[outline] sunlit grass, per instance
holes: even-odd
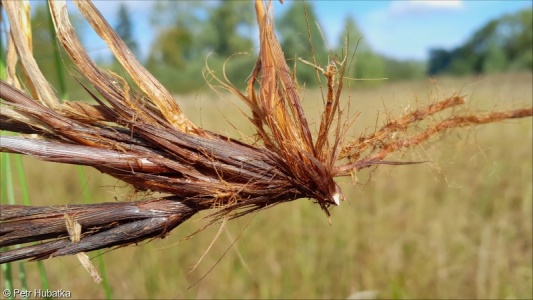
[[[218,263],[211,273],[180,297],[187,298],[345,298],[356,292],[377,290],[379,298],[532,298],[532,268],[532,121],[528,119],[493,124],[473,129],[451,131],[434,142],[396,159],[431,161],[425,164],[408,166],[381,166],[376,171],[358,174],[359,182],[354,186],[349,178],[339,180],[348,200],[333,210],[331,227],[320,208],[306,200],[299,200],[229,222],[227,229],[233,239],[244,231],[232,249],[222,256],[233,240],[222,234],[197,270],[189,272],[208,246],[218,229],[214,226],[186,241],[177,242],[202,226],[205,212],[180,226],[166,239],[105,253],[105,270],[115,298],[172,298],[178,296]],[[377,113],[384,117],[385,108],[398,114],[409,106],[423,105],[432,99],[448,96],[455,90],[467,95],[474,109],[511,108],[532,103],[531,74],[508,74],[476,79],[441,78],[435,86],[428,81],[391,83],[377,89],[368,88],[350,91],[352,112],[361,111],[352,131],[354,136],[375,125]],[[77,177],[77,167],[47,163],[24,157],[24,166],[33,205],[84,203],[84,189]],[[252,132],[251,127],[227,101],[208,93],[176,97],[186,113],[196,123],[215,131],[239,137]],[[71,290],[74,298],[104,298],[106,292],[93,281],[74,256],[44,261],[51,289]],[[85,180],[93,202],[132,200],[131,189],[116,180],[91,169],[85,169]],[[321,102],[317,90],[305,91],[305,104],[314,118]],[[35,288],[39,280],[38,264],[26,263],[29,288]]]

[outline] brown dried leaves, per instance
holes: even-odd
[[[24,76],[25,83],[34,99],[41,101],[45,105],[49,107],[57,107],[59,103],[55,95],[51,86],[41,72],[32,54],[32,45],[30,19],[30,10],[29,3],[22,1],[2,1],[10,22],[10,32],[9,36],[10,44],[16,46],[8,48],[9,51],[7,64],[11,70],[10,75],[14,75],[10,78],[10,83],[20,86],[17,78],[14,73],[17,56],[14,52],[15,50],[20,60]]]

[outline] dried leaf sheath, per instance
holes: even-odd
[[[153,199],[130,203],[125,202],[85,205],[53,206],[45,207],[5,206],[0,212],[0,220],[5,221],[0,228],[0,243],[4,246],[58,238],[58,240],[47,242],[3,252],[0,256],[0,263],[28,258],[39,259],[55,256],[68,255],[102,248],[129,244],[164,235],[196,213],[201,208],[189,201],[175,201],[180,199],[173,197]],[[75,244],[69,241],[64,217],[65,213],[82,225],[83,231],[81,240]]]
[[[470,116],[451,115],[413,133],[410,129],[426,118],[464,103],[463,97],[453,97],[413,111],[390,121],[380,129],[353,142],[344,144],[344,135],[351,116],[343,120],[340,103],[346,59],[342,59],[338,71],[334,60],[322,72],[327,81],[328,92],[317,137],[311,133],[302,105],[300,96],[273,29],[271,8],[260,1],[255,2],[260,35],[260,54],[244,95],[230,83],[214,78],[248,105],[251,111],[250,121],[256,128],[260,143],[251,145],[207,131],[192,124],[162,85],[143,68],[89,1],[74,2],[97,33],[105,40],[136,86],[130,86],[123,78],[99,68],[84,51],[69,21],[64,1],[48,1],[58,38],[85,81],[84,88],[97,105],[75,102],[59,104],[54,95],[44,96],[48,89],[38,68],[26,67],[26,86],[35,86],[39,91],[30,95],[17,88],[17,75],[11,72],[8,81],[0,81],[0,97],[3,101],[0,113],[0,129],[34,136],[0,137],[0,151],[31,155],[47,161],[90,166],[131,184],[138,189],[171,194],[166,197],[141,201],[104,204],[40,207],[2,206],[0,213],[0,247],[37,241],[45,242],[0,253],[0,263],[30,258],[39,259],[134,243],[164,235],[200,210],[216,208],[212,220],[227,215],[235,217],[270,206],[300,198],[313,198],[328,215],[330,205],[340,204],[342,194],[333,177],[348,175],[351,171],[377,164],[408,164],[383,161],[388,155],[403,148],[413,147],[446,129],[532,115],[532,108]],[[23,31],[10,28],[16,48],[9,46],[8,57],[20,57],[22,65],[31,67],[31,46]],[[82,226],[81,240],[70,242],[64,214]],[[6,7],[11,27],[23,23],[16,11],[18,7],[10,1]]]
[[[269,71],[270,82],[261,84],[261,100],[269,105],[261,106],[263,116],[271,115],[275,109],[281,118],[265,120],[264,124],[275,134],[276,148],[263,148],[249,145],[193,127],[181,127],[169,119],[166,109],[177,115],[181,114],[176,103],[166,106],[145,87],[142,93],[135,92],[119,77],[99,69],[90,59],[81,47],[66,16],[66,10],[58,0],[49,4],[59,39],[79,70],[99,95],[86,90],[100,105],[94,106],[71,104],[53,109],[43,105],[5,82],[0,82],[0,94],[8,110],[2,112],[1,128],[11,130],[27,126],[23,131],[34,131],[42,136],[38,139],[27,137],[2,137],[1,151],[37,156],[43,160],[91,166],[142,189],[172,194],[172,201],[192,203],[195,211],[216,207],[222,207],[218,215],[232,212],[237,216],[272,205],[304,197],[331,201],[330,184],[335,187],[333,179],[325,167],[313,157],[312,140],[307,126],[299,128],[304,112],[293,121],[286,111],[287,105],[276,107],[283,86],[290,86],[290,82],[278,81],[279,72]],[[88,20],[115,49],[123,46],[111,29],[91,5],[80,4],[91,16]],[[86,224],[78,219],[86,235],[98,228],[106,228],[125,235],[129,224],[122,224],[109,217],[99,219],[98,224]],[[132,76],[147,84],[139,66],[126,59],[121,60]],[[81,252],[116,245],[96,242],[89,247],[83,248],[85,237],[73,246]],[[25,237],[18,236],[19,230],[12,232],[0,245],[8,245],[8,241],[27,242]],[[27,253],[24,258],[57,256],[67,253],[50,251],[38,256],[22,250],[12,250]],[[38,212],[33,217],[47,227],[52,220],[46,215]],[[301,105],[293,99],[297,94],[293,91],[285,96],[291,105]],[[2,261],[21,258],[8,252],[2,254]],[[1,218],[7,228],[17,220]],[[161,229],[174,227],[166,221],[158,225]],[[35,240],[57,237],[45,234],[36,236]],[[293,145],[295,135],[302,141],[301,145]],[[268,61],[263,64],[272,70],[277,69]],[[269,36],[270,41],[279,47],[273,36]],[[277,57],[275,63],[284,63],[283,58]],[[91,112],[99,117],[92,118],[85,112]],[[135,243],[146,236],[135,236]],[[296,155],[301,159],[293,160],[292,155]],[[184,221],[179,215],[175,220]],[[325,180],[329,185],[320,185]],[[263,42],[264,47],[271,45]],[[120,205],[138,205],[124,203]]]
[[[14,44],[24,73],[24,77],[28,78],[27,83],[31,93],[35,98],[50,107],[56,107],[59,103],[55,95],[51,86],[43,75],[39,70],[38,66],[32,54],[30,17],[29,4],[22,1],[2,1],[6,12],[10,21],[10,29],[12,33],[9,37]],[[12,82],[18,82],[18,78],[12,78]],[[11,60],[16,60],[14,56]],[[11,69],[15,72],[14,68]]]
[[[112,128],[90,126],[85,123],[67,119],[68,123],[64,118],[28,98],[1,81],[3,99],[14,105],[33,104],[31,115],[36,119],[44,120],[45,126],[52,128],[53,138],[56,142],[19,137],[2,137],[2,150],[27,154],[37,156],[45,160],[93,166],[102,171],[132,184],[138,188],[170,193],[209,201],[216,196],[218,205],[226,205],[232,202],[237,207],[244,204],[242,200],[253,200],[254,196],[263,199],[273,198],[296,198],[302,195],[280,168],[277,156],[267,150],[253,147],[228,138],[205,138],[177,131],[172,128],[143,123],[137,119],[128,125],[133,129],[127,133],[114,132]],[[18,96],[10,96],[11,92]],[[72,144],[77,142],[82,145]]]

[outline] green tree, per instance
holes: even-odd
[[[524,9],[515,14],[507,15],[502,18],[502,24],[500,30],[501,34],[505,36],[506,40],[505,46],[505,50],[509,63],[511,69],[519,69],[532,71],[533,67],[532,49],[533,41],[533,9]]]
[[[339,47],[344,47],[345,40],[347,39],[349,44],[349,51],[357,50],[359,52],[368,52],[372,51],[370,46],[364,37],[357,23],[353,17],[348,15],[345,19],[344,24],[344,29],[340,36],[338,41]]]
[[[506,54],[502,48],[496,44],[491,44],[488,48],[485,56],[483,60],[483,73],[497,73],[501,72],[505,70],[508,64]]]
[[[481,73],[482,67],[482,56],[481,54],[485,51],[476,50],[474,45],[467,45],[454,49],[451,53],[451,63],[445,71],[446,74],[457,75],[461,76],[466,75],[473,73]]]
[[[147,66],[152,72],[156,72],[163,67],[165,73],[171,68],[176,68],[180,69],[185,67],[186,62],[201,57],[204,52],[201,48],[199,40],[203,30],[203,23],[200,19],[199,15],[203,14],[207,8],[203,2],[197,1],[193,2],[189,1],[157,1],[154,5],[150,18],[151,24],[154,28],[154,32],[158,33],[151,46],[147,62]]]
[[[202,70],[205,66],[205,60],[210,51],[218,54],[209,58],[209,66],[219,72],[225,60],[236,52],[249,51],[253,45],[251,35],[254,18],[253,4],[248,2],[236,1],[204,2],[172,1],[169,2],[156,2],[151,19],[153,25],[159,33],[151,47],[147,65],[148,69],[157,76],[164,85],[174,91],[190,91],[205,85]],[[229,77],[237,83],[244,83],[248,73],[241,71],[245,69],[252,70],[254,62],[252,56],[235,58],[226,68]]]
[[[224,63],[231,56],[239,52],[250,52],[253,46],[252,35],[254,26],[255,16],[253,3],[246,1],[234,1],[226,0],[218,3],[207,10],[208,21],[204,23],[200,34],[198,37],[197,52],[202,54],[202,62],[201,67],[198,71],[204,68],[204,59],[208,53],[213,52],[216,54],[209,59],[208,63],[209,67],[219,74],[221,74]],[[232,58],[230,62],[225,66],[225,72],[229,79],[238,87],[244,87],[247,78],[255,63],[255,57],[240,55]],[[203,77],[200,83],[204,84]]]
[[[355,58],[354,64],[355,65],[351,66],[350,76],[357,79],[373,79],[386,77],[385,70],[385,60],[381,56],[374,53],[370,51],[364,51],[366,52],[356,53]]]
[[[429,55],[428,68],[427,73],[430,75],[435,75],[442,72],[449,66],[452,59],[453,58],[451,52],[445,49],[441,48],[434,48],[429,50]]]
[[[157,37],[152,45],[148,59],[147,65],[151,67],[159,65],[163,65],[170,68],[182,68],[186,66],[187,54],[191,50],[192,37],[185,27],[181,26],[176,26],[174,27],[165,28]]]
[[[117,33],[135,55],[138,55],[138,47],[137,43],[134,38],[133,33],[133,24],[130,18],[130,14],[127,6],[122,2],[119,7],[118,14],[118,22],[115,28],[115,30]]]
[[[531,49],[533,42],[533,20],[532,9],[525,9],[513,14],[509,14],[490,21],[473,34],[464,44],[451,51],[434,51],[430,54],[430,59],[428,73],[432,74],[445,73],[460,75],[472,73],[495,72],[500,72],[508,70],[527,70],[531,71],[533,67],[533,57]]]
[[[252,48],[253,43],[250,35],[254,18],[253,4],[247,2],[237,1],[221,1],[215,4],[208,2],[172,1],[168,2],[157,2],[155,6],[151,17],[152,23],[160,33],[151,48],[156,52],[160,52],[160,48],[173,49],[172,52],[181,57],[175,61],[197,59],[204,59],[209,52],[214,52],[223,57],[228,57],[236,52],[247,51]],[[168,40],[165,47],[159,47],[157,44],[164,40]],[[155,53],[151,58],[165,56]]]
[[[344,43],[347,37],[349,51],[356,51],[355,55],[355,59],[349,70],[347,76],[358,79],[381,78],[386,77],[385,70],[385,61],[383,57],[373,52],[369,44],[363,39],[363,35],[360,30],[355,20],[351,16],[347,16],[345,22],[345,28],[340,37],[340,46],[344,47]],[[375,80],[373,84],[377,83]],[[370,82],[366,82],[368,85]]]
[[[413,60],[407,60],[401,61],[393,59],[384,58],[385,62],[385,77],[389,78],[389,80],[403,80],[416,79],[425,77],[426,73],[426,66],[424,62]]]
[[[209,20],[203,34],[202,32],[204,47],[223,57],[228,57],[237,52],[244,51],[249,51],[253,45],[251,36],[245,34],[252,32],[252,26],[254,19],[254,14],[253,7],[250,2],[236,1],[230,1],[226,0],[221,2],[220,4],[209,11]]]
[[[193,29],[201,25],[201,21],[199,15],[203,14],[207,9],[205,1],[156,1],[150,14],[150,21],[151,25],[157,28],[162,28],[176,25],[187,26],[189,30],[193,31]]]
[[[312,2],[295,1],[288,7],[287,11],[276,20],[276,27],[280,34],[280,43],[285,55],[288,59],[301,58],[311,62],[313,51],[318,63],[323,67],[328,64],[328,58],[329,52],[326,45],[325,37],[322,36],[320,26]],[[297,75],[298,81],[310,85],[316,84],[316,76],[315,70],[311,67],[306,65],[302,65],[298,68]],[[311,36],[312,44],[310,43],[309,36]],[[307,25],[309,22],[309,30]]]

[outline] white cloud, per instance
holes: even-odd
[[[461,0],[410,0],[408,1],[392,1],[388,12],[393,15],[413,15],[424,14],[433,12],[438,11],[448,11],[459,10],[463,9],[464,5]]]

